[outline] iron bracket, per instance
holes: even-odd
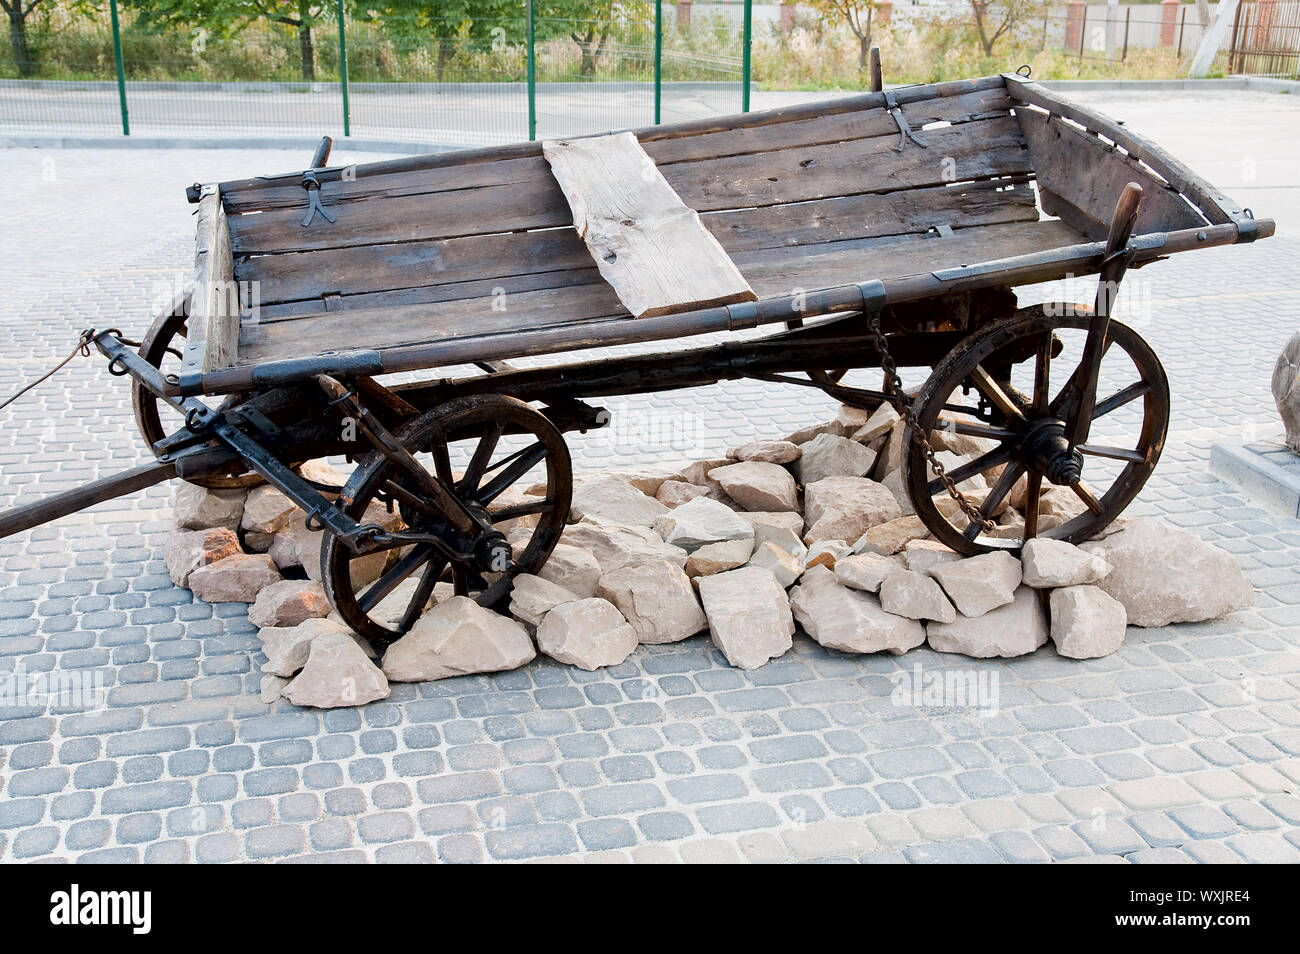
[[[887,110],[897,125],[900,135],[899,143],[895,146],[895,152],[902,152],[905,148],[907,141],[910,140],[922,148],[927,148],[928,144],[910,129],[910,127],[899,106],[895,92],[891,90],[887,90],[883,93]]]

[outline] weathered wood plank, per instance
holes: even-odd
[[[1017,121],[1008,116],[926,131],[927,149],[910,143],[901,153],[894,150],[897,138],[884,137],[779,150],[758,157],[734,156],[707,162],[669,164],[660,170],[686,205],[701,212],[779,204],[848,195],[889,192],[943,184],[954,181],[1030,172],[1029,156]]]
[[[1153,176],[1137,162],[1100,142],[1096,137],[1047,114],[1024,108],[1017,114],[1030,149],[1044,212],[1061,217],[1093,239],[1105,238],[1117,201],[1127,182],[1137,182],[1144,190],[1135,234],[1202,227],[1207,221],[1171,187]]]
[[[611,288],[602,283],[445,302],[313,314],[293,320],[245,327],[241,339],[240,364],[249,365],[304,355],[303,342],[313,342],[319,351],[365,348],[384,349],[473,335],[496,334],[627,315]],[[738,267],[761,297],[788,295],[791,288],[818,289],[876,279],[887,280],[928,273],[933,270],[1077,244],[1082,237],[1062,222],[1046,220],[964,229],[949,237],[910,235],[827,243],[795,249],[769,249],[736,255]]]
[[[883,107],[840,113],[832,113],[760,126],[744,126],[696,135],[644,140],[643,148],[659,165],[687,161],[708,161],[719,158],[770,152],[775,150],[879,137],[891,137],[895,144],[900,133],[891,115]],[[944,122],[956,124],[1008,115],[1012,101],[1003,88],[995,88],[923,100],[900,107],[911,128],[917,130],[928,124]]]
[[[196,227],[195,279],[187,325],[189,331],[182,374],[204,373],[233,365],[237,359],[240,322],[240,305],[238,287],[235,282],[230,235],[218,190],[214,188],[200,199]]]
[[[699,214],[683,203],[630,132],[603,137],[543,143],[543,152],[571,207],[575,228],[589,249],[601,273],[633,316],[644,317],[756,299],[755,294],[713,235],[701,225]]]

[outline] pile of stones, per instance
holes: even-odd
[[[902,486],[903,426],[892,406],[869,413],[843,406],[835,419],[777,440],[756,441],[666,474],[596,473],[576,477],[569,524],[549,561],[534,575],[519,576],[505,612],[493,612],[439,584],[423,617],[381,657],[332,612],[320,583],[320,532],[307,529],[301,512],[273,487],[213,491],[181,483],[175,499],[176,528],[165,547],[171,579],[207,602],[245,601],[265,652],[263,698],[322,708],[364,704],[389,695],[389,681],[410,682],[517,668],[542,654],[588,671],[619,664],[642,644],[673,643],[706,632],[732,666],[753,669],[790,651],[797,626],[823,646],[848,653],[903,652],[920,646],[979,658],[1024,656],[1051,640],[1060,656],[1089,659],[1117,651],[1129,625],[1148,627],[1214,618],[1252,604],[1253,591],[1233,558],[1187,530],[1150,518],[1116,521],[1102,537],[1079,546],[1045,538],[1030,541],[1019,558],[1002,551],[964,558],[929,538]],[[950,470],[985,449],[973,438],[937,431],[931,439]],[[1048,530],[1080,512],[1074,495],[1053,487],[1045,490],[1039,526]],[[1014,492],[997,519],[1005,536],[1019,536],[1024,524]],[[304,466],[312,480],[339,486],[345,476],[319,460]],[[515,547],[526,545],[537,517],[524,517],[506,529]],[[354,562],[359,585],[382,574],[387,555],[377,553],[374,567]],[[404,608],[413,580],[397,588],[374,612]],[[363,520],[396,529],[401,520],[378,505]]]

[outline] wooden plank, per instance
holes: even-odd
[[[238,286],[235,282],[230,235],[218,188],[212,187],[199,201],[196,230],[195,280],[187,325],[189,333],[182,365],[182,378],[233,365],[237,359],[240,319]]]
[[[1063,218],[1092,239],[1102,239],[1107,234],[1118,198],[1127,182],[1137,182],[1144,190],[1135,234],[1202,227],[1207,221],[1171,187],[1153,176],[1137,162],[1104,144],[1094,136],[1047,114],[1024,108],[1017,114],[1029,146],[1045,212]]]
[[[1036,221],[1039,217],[1033,189],[1027,184],[993,180],[989,182],[842,197],[792,204],[704,214],[700,219],[732,256],[739,252],[768,248],[799,246],[852,239],[925,232],[942,224],[955,229],[1020,221]]]
[[[591,252],[599,270],[634,317],[645,317],[755,299],[755,294],[716,239],[700,222],[699,213],[685,206],[630,132],[603,137],[543,143],[543,152],[572,209],[574,225]]]
[[[366,292],[511,277],[542,272],[596,267],[586,246],[571,227],[450,239],[257,256],[240,263],[235,270],[240,279],[259,282],[262,304],[334,294],[353,295]]]
[[[1001,117],[937,129],[924,133],[928,149],[910,143],[901,153],[894,150],[898,139],[885,137],[780,150],[758,156],[735,156],[708,162],[678,163],[665,166],[661,171],[686,205],[702,212],[706,211],[774,205],[847,195],[888,192],[943,184],[954,181],[1031,172],[1029,157],[1018,123],[1013,117]]]
[[[1240,206],[1166,151],[1144,136],[1134,132],[1104,114],[1072,102],[1036,83],[1029,82],[1016,74],[1004,75],[1007,90],[1016,98],[1076,122],[1092,131],[1100,133],[1123,148],[1135,159],[1147,164],[1178,191],[1187,196],[1212,224],[1227,224],[1243,214]]]
[[[240,344],[240,364],[249,365],[304,356],[303,342],[313,342],[313,353],[360,348],[387,349],[477,335],[495,335],[627,315],[611,288],[602,283],[511,294],[502,300],[489,295],[456,301],[315,314],[284,322],[265,322],[244,328]],[[796,249],[769,249],[736,255],[738,267],[762,298],[788,295],[791,288],[819,289],[874,279],[887,280],[925,274],[933,270],[1077,244],[1082,237],[1060,221],[1042,221],[964,229],[949,237],[911,235],[828,243]]]
[[[831,113],[759,126],[741,126],[697,135],[643,140],[643,149],[661,166],[675,162],[709,160],[737,155],[749,155],[788,148],[879,137],[891,137],[896,144],[899,134],[896,123],[887,110],[877,107],[838,113]],[[899,107],[911,128],[916,130],[933,123],[963,123],[985,118],[1008,115],[1012,102],[1004,88],[991,88],[949,96],[940,96]]]
[[[756,128],[823,116],[881,108],[885,102],[883,93],[865,93],[857,95],[810,101],[789,106],[737,115],[710,117],[679,123],[644,127],[633,132],[643,144],[660,140],[695,136],[738,128]],[[348,177],[360,184],[372,177],[499,162],[503,160],[541,158],[541,144],[536,141],[497,146],[455,150],[327,169],[318,172],[318,179],[324,185]],[[941,97],[955,97],[978,91],[1006,89],[1006,77],[997,75],[898,88],[893,92],[900,107]],[[300,171],[277,176],[264,176],[222,183],[222,192],[238,202],[257,202],[250,195],[255,192],[300,187]]]

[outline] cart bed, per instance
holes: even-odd
[[[789,319],[796,298],[802,314],[827,313],[853,302],[835,290],[879,280],[895,297],[913,300],[981,287],[1096,271],[1096,251],[1123,183],[1136,180],[1145,190],[1137,236],[1211,229],[1205,238],[1150,245],[1151,257],[1197,244],[1223,244],[1247,233],[1243,212],[1149,143],[1016,77],[997,76],[876,93],[773,111],[640,130],[635,135],[667,181],[721,244],[759,297],[757,322]],[[186,393],[230,391],[264,374],[280,379],[322,370],[392,371],[739,327],[726,307],[663,319],[632,319],[596,268],[538,142],[320,171],[321,206],[334,218],[301,223],[308,204],[300,173],[220,184],[217,229],[228,229],[231,268],[245,295],[256,288],[257,318],[234,325],[212,317],[182,383]],[[218,243],[200,236],[200,253]]]

